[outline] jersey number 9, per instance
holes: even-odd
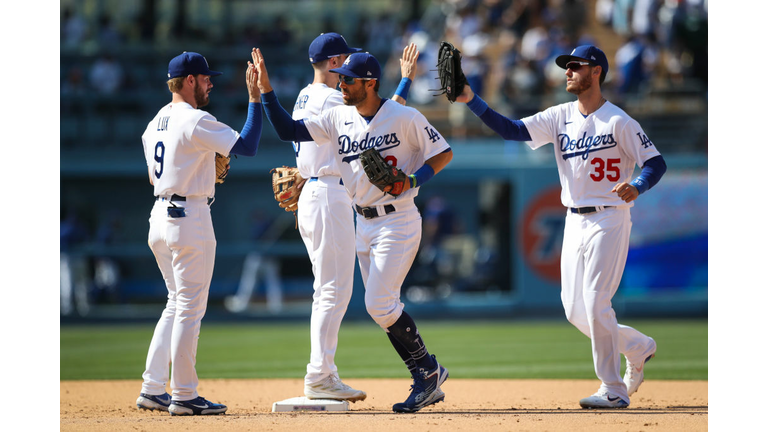
[[[155,160],[159,165],[159,172],[156,168],[155,173],[156,178],[160,178],[163,172],[163,165],[165,149],[164,145],[162,141],[161,141],[156,144],[154,155]]]

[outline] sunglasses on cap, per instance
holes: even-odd
[[[361,80],[365,81],[369,80],[373,80],[375,78],[356,78],[344,75],[339,74],[339,82],[348,85],[353,85],[355,84],[355,80]]]
[[[584,61],[571,61],[566,64],[566,69],[570,69],[573,71],[577,71],[583,66],[592,66],[590,62]]]

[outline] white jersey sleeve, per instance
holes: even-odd
[[[624,120],[624,124],[617,124],[617,129],[618,141],[622,149],[638,166],[642,167],[648,159],[661,155],[656,148],[646,135],[637,121],[627,116]],[[628,175],[632,175],[631,171]]]
[[[203,115],[197,122],[190,136],[190,141],[195,145],[202,149],[209,150],[227,156],[237,140],[240,136],[240,134],[227,125],[218,121],[210,114],[202,110]]]
[[[325,175],[341,176],[330,146],[319,146],[313,141],[293,142],[297,166],[301,175],[305,178],[327,176]],[[340,92],[321,83],[307,85],[298,96],[292,114],[293,120],[300,120],[319,115],[326,111],[343,104],[343,99]]]
[[[555,127],[560,117],[561,111],[558,106],[549,108],[532,116],[528,117],[522,119],[530,135],[532,140],[526,143],[531,149],[536,149],[546,144],[555,142],[554,137],[558,134]]]
[[[153,179],[155,197],[176,194],[182,196],[200,196],[213,197],[215,192],[215,153],[227,155],[239,137],[239,133],[217,120],[207,112],[195,109],[186,103],[167,104],[160,110],[153,120],[149,122],[142,137],[146,162]]]
[[[348,107],[344,106],[325,111],[321,114],[311,116],[303,119],[304,120],[304,124],[317,146],[322,147],[334,147],[330,144],[334,136],[339,136],[335,128],[335,120],[337,117],[337,111]]]
[[[414,112],[412,119],[412,125],[408,128],[407,142],[411,145],[420,153],[420,158],[425,161],[437,155],[450,149],[450,146],[444,138],[428,121],[425,116],[416,110],[411,108]],[[412,174],[422,166],[419,166],[406,174]]]

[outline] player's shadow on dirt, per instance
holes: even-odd
[[[592,415],[597,414],[640,415],[658,415],[679,414],[704,415],[708,414],[708,406],[673,406],[673,407],[622,409],[613,410],[607,409],[518,409],[514,408],[504,409],[451,410],[449,411],[422,411],[411,415],[444,415],[448,414],[455,415],[524,415],[528,414],[537,415],[560,415],[565,414],[569,415],[578,414]],[[379,414],[410,415],[406,413],[400,414],[389,411],[361,410],[360,411],[352,410],[329,414],[362,415]]]

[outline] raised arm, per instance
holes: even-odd
[[[412,83],[416,73],[417,65],[417,61],[419,56],[419,52],[415,44],[413,42],[404,48],[402,57],[400,60],[402,79],[395,93],[392,98],[392,100],[401,104],[405,106],[410,86]]]
[[[253,156],[257,153],[261,135],[262,127],[262,118],[260,114],[260,91],[257,84],[258,78],[258,71],[255,65],[249,61],[247,64],[246,77],[246,85],[248,90],[249,98],[248,114],[244,125],[241,131],[240,136],[231,149],[230,153],[238,155],[249,156]]]
[[[463,93],[456,98],[456,102],[463,102],[467,103],[467,107],[490,128],[499,135],[506,140],[525,141],[530,141],[531,137],[529,132],[524,124],[521,120],[513,120],[508,118],[488,107],[487,103],[474,93],[468,84],[464,86]]]

